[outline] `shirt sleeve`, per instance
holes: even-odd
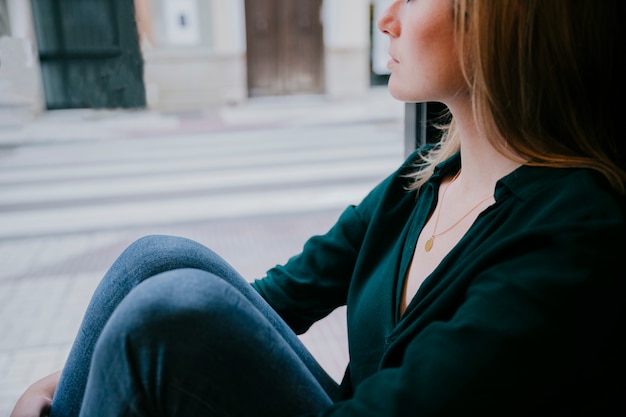
[[[361,249],[372,220],[377,214],[383,202],[398,195],[406,196],[405,181],[403,174],[431,147],[425,147],[412,153],[400,167],[371,190],[359,204],[347,207],[334,225],[326,234],[313,236],[305,244],[301,253],[293,257],[284,265],[277,266],[269,270],[264,278],[255,280],[252,284],[253,288],[268,302],[296,333],[302,334],[316,321],[324,317],[336,308],[346,304],[348,291],[359,256],[363,256]]]
[[[326,234],[312,237],[305,244],[301,253],[293,257],[284,265],[277,266],[269,270],[265,278],[254,281],[252,285],[260,294],[297,333],[303,333],[316,321],[330,313],[333,309],[345,303],[349,282],[366,226],[365,222],[360,219],[357,206],[350,206],[343,213],[335,224]]]
[[[337,307],[345,305],[350,284],[359,256],[363,256],[361,249],[371,221],[380,205],[392,188],[397,188],[401,179],[398,174],[399,170],[380,183],[357,205],[352,205],[346,208],[332,228],[327,233],[311,237],[304,245],[302,252],[288,260],[287,264],[276,266],[268,271],[266,277],[254,281],[252,285],[259,293],[298,334],[305,332],[314,322],[324,317]]]

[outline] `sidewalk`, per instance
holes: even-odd
[[[295,96],[255,98],[241,104],[210,110],[194,112],[166,113],[150,110],[106,110],[78,109],[49,111],[37,116],[24,116],[21,109],[17,109],[15,120],[11,118],[10,110],[0,109],[5,117],[0,117],[0,147],[17,146],[29,144],[65,141],[118,139],[122,137],[148,137],[220,131],[288,126],[302,126],[323,124],[333,124],[396,120],[403,115],[404,104],[392,98],[385,85],[371,88],[365,96],[346,99],[334,99],[323,96]]]

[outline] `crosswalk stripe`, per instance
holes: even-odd
[[[21,186],[25,183],[44,182],[87,179],[104,177],[150,175],[175,172],[183,172],[197,170],[219,170],[236,167],[244,167],[259,169],[281,165],[294,165],[308,163],[329,163],[335,161],[342,163],[369,158],[397,160],[398,151],[388,146],[371,146],[354,149],[346,153],[336,149],[321,148],[304,152],[278,152],[262,155],[249,153],[218,157],[192,154],[184,158],[170,158],[165,160],[143,159],[132,161],[114,161],[98,163],[74,162],[70,165],[40,166],[42,165],[0,170],[0,187]]]
[[[285,154],[293,155],[331,148],[341,152],[349,152],[362,148],[377,147],[393,147],[399,143],[397,132],[383,131],[375,135],[365,127],[358,126],[351,129],[342,128],[338,129],[322,128],[302,133],[299,129],[282,130],[279,135],[274,132],[252,132],[228,135],[224,134],[204,137],[192,136],[174,136],[167,138],[100,141],[61,144],[21,149],[7,161],[2,162],[3,170],[26,168],[36,168],[40,163],[48,167],[65,165],[73,162],[92,163],[123,162],[150,159],[163,160],[185,158],[194,156],[223,157],[228,155]]]
[[[237,187],[269,186],[305,184],[312,181],[316,182],[336,178],[344,180],[357,180],[365,175],[360,171],[366,168],[370,176],[379,175],[381,179],[384,175],[392,170],[393,166],[387,161],[370,160],[366,164],[356,163],[314,164],[294,166],[287,170],[278,168],[225,170],[214,174],[202,172],[155,175],[148,177],[126,177],[85,181],[69,184],[64,182],[16,187],[0,192],[4,201],[9,201],[14,205],[29,203],[37,203],[44,204],[49,202],[70,201],[76,199],[100,198],[126,196],[138,197],[144,194],[176,192],[197,190],[203,193],[219,192],[221,190],[231,190]],[[5,203],[0,202],[0,211]]]
[[[301,212],[330,209],[337,209],[360,201],[371,187],[370,184],[349,184],[334,186],[312,187],[285,192],[278,190],[266,190],[253,193],[183,198],[153,202],[142,202],[82,207],[72,207],[24,212],[3,213],[0,217],[0,239],[60,233],[72,233],[118,229],[158,224],[187,223],[225,218]]]

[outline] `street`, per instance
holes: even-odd
[[[0,336],[0,416],[8,415],[18,395],[32,382],[62,366],[93,289],[112,261],[131,241],[148,234],[169,234],[193,238],[218,252],[249,280],[263,276],[265,270],[297,253],[310,235],[324,233],[348,204],[357,204],[373,186],[397,168],[403,159],[403,106],[389,97],[386,89],[374,89],[366,98],[340,102],[314,97],[262,101],[209,113],[159,115],[148,112],[124,112],[70,111],[52,112],[30,124],[0,127]],[[347,358],[343,312],[340,308],[301,337],[335,380],[341,378]]]

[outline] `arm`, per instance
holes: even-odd
[[[297,333],[304,333],[312,323],[324,317],[337,307],[345,305],[349,288],[366,239],[381,233],[387,236],[395,233],[399,234],[405,225],[402,220],[408,216],[414,205],[415,195],[406,191],[406,180],[403,174],[408,166],[412,166],[420,155],[417,151],[394,173],[379,183],[357,206],[348,206],[327,234],[314,236],[306,242],[301,253],[293,257],[284,265],[278,266],[268,271],[266,278],[254,281],[253,286],[261,295]]]
[[[11,417],[40,417],[47,416],[50,410],[53,395],[59,380],[61,371],[58,371],[32,384],[22,395],[17,402],[10,416]]]
[[[357,208],[349,207],[329,232],[322,236],[315,236],[308,240],[303,249],[302,253],[290,259],[288,263],[271,269],[265,279],[254,281],[253,286],[297,333],[302,333],[308,329],[311,324],[330,313],[337,306],[344,305],[349,283],[358,253],[358,247],[366,228],[357,215]]]

